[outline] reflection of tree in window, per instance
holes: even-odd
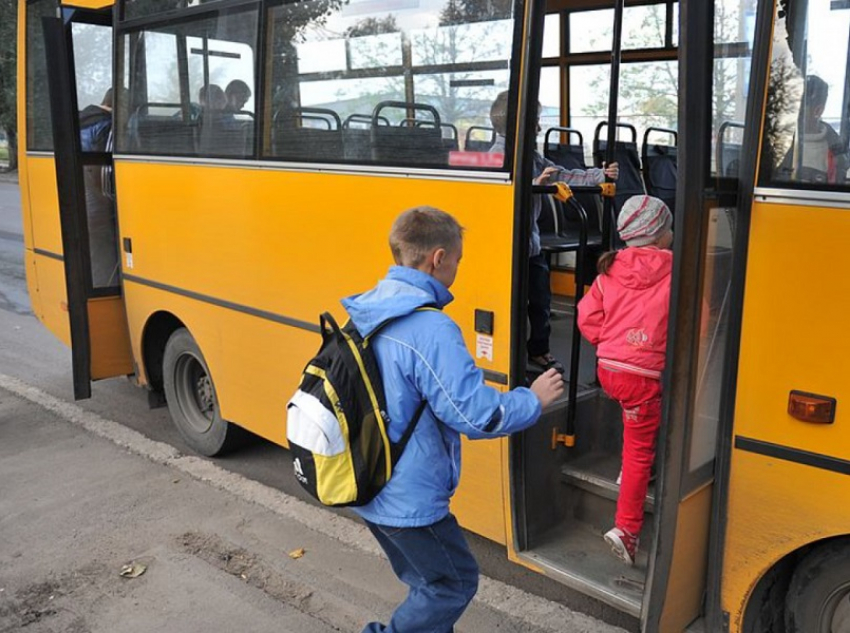
[[[618,120],[631,123],[639,127],[653,126],[675,128],[678,120],[678,70],[676,62],[662,61],[656,62],[622,64],[620,68]],[[647,8],[638,14],[639,20],[631,24],[627,34],[631,48],[653,48],[665,40],[666,26],[666,8],[662,5]],[[596,74],[586,86],[574,86],[574,90],[589,90],[595,98],[583,109],[583,114],[600,119],[605,116],[608,107],[610,72]],[[612,26],[600,31],[598,38],[591,38],[591,43],[604,42],[609,46],[613,35]]]
[[[271,43],[274,61],[271,80],[273,109],[276,113],[282,110],[290,112],[300,104],[298,55],[297,44],[306,41],[306,32],[308,28],[317,29],[325,25],[329,17],[340,9],[347,2],[343,0],[319,0],[276,7],[272,13],[272,34]],[[284,116],[283,120],[296,120],[291,116]]]

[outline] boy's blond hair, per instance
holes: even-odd
[[[461,246],[464,229],[452,215],[433,207],[421,206],[405,210],[394,222],[389,235],[389,244],[396,264],[415,268],[422,264],[429,253],[437,248],[443,248],[447,251],[453,251]]]

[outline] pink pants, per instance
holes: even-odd
[[[624,431],[623,435],[622,476],[615,520],[615,526],[634,535],[640,535],[644,514],[644,504],[655,454],[655,445],[661,417],[661,384],[659,380],[623,371],[614,371],[599,366],[598,375],[602,387],[609,396],[618,401],[623,410]]]

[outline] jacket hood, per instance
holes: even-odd
[[[79,113],[80,124],[80,128],[84,128],[102,120],[107,120],[111,121],[111,113],[96,105],[89,105]]]
[[[653,247],[630,247],[622,250],[618,253],[607,274],[625,287],[637,289],[647,288],[654,285],[672,273],[672,251]]]
[[[453,296],[442,283],[430,275],[416,269],[402,266],[392,266],[386,277],[379,282],[375,288],[366,292],[343,299],[341,303],[348,313],[361,336],[367,336],[386,320],[409,314],[422,306],[431,305],[441,309],[453,300]]]

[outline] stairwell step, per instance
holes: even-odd
[[[561,478],[562,482],[603,498],[616,501],[619,495],[620,487],[616,482],[620,467],[620,460],[618,456],[596,453],[592,453],[577,458],[566,463],[561,470]],[[650,482],[645,505],[645,511],[650,513],[654,512],[655,504],[654,483]]]

